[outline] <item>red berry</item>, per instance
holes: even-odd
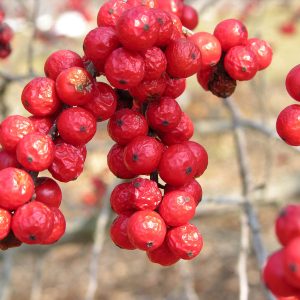
[[[173,26],[173,31],[171,37],[171,41],[176,41],[181,38],[186,39],[185,35],[183,33],[183,26],[180,18],[176,15],[172,13],[169,14],[172,20]]]
[[[40,177],[36,179],[35,194],[35,201],[38,201],[43,203],[50,207],[59,207],[61,203],[62,197],[62,192],[58,184],[53,179],[46,177]]]
[[[23,170],[15,168],[10,167],[0,171],[0,187],[1,185],[0,194],[0,207],[4,208],[8,210],[14,210],[25,203],[29,201],[32,197],[34,193],[34,183],[31,177],[28,173]]]
[[[182,191],[188,193],[192,196],[195,201],[196,205],[197,205],[201,202],[202,198],[202,188],[200,184],[194,179],[185,185],[176,187],[177,186],[172,186],[168,184],[165,185],[165,189],[164,190],[165,194],[166,194],[173,191]]]
[[[196,44],[200,50],[201,54],[201,68],[205,68],[211,66],[209,67],[216,65],[219,61],[221,57],[222,53],[222,50],[221,45],[218,39],[213,35],[206,32],[197,32],[188,38]]]
[[[167,242],[170,249],[175,255],[183,259],[188,260],[192,259],[197,256],[200,252],[203,246],[203,241],[202,236],[195,225],[191,224],[187,224],[182,226],[176,227],[168,231],[167,236]]]
[[[0,143],[5,150],[10,151],[15,151],[16,148],[19,141],[26,135],[35,131],[33,124],[28,118],[22,116],[16,115],[12,115],[4,119],[0,125]]]
[[[166,73],[166,87],[163,96],[173,98],[175,99],[179,97],[184,91],[186,87],[186,79],[184,78],[173,78],[169,77]]]
[[[3,44],[7,44],[12,40],[14,33],[12,29],[9,25],[5,23],[1,23],[0,26],[0,43]]]
[[[157,0],[158,7],[162,10],[172,13],[176,15],[180,18],[182,16],[183,10],[183,5],[184,7],[183,1],[179,0]]]
[[[1,44],[0,42],[0,58],[4,59],[8,57],[11,53],[12,50],[10,44]]]
[[[273,52],[271,47],[266,41],[256,38],[250,38],[246,43],[246,45],[256,56],[258,64],[258,70],[262,70],[266,68],[271,64]]]
[[[117,105],[117,96],[113,89],[107,84],[101,82],[97,82],[96,85],[94,92],[94,97],[86,104],[83,107],[92,113],[99,123],[100,122],[109,119],[114,113],[116,109]]]
[[[189,141],[182,143],[189,147],[190,150],[192,151],[195,158],[197,167],[197,171],[195,175],[195,177],[199,177],[200,176],[204,173],[207,168],[208,164],[208,155],[204,147],[198,143],[197,143],[193,141]]]
[[[113,190],[110,197],[110,202],[112,210],[118,214],[129,216],[135,211],[133,204],[134,193],[133,192],[133,187],[130,182],[125,182],[127,183],[122,183],[117,185]]]
[[[300,146],[300,105],[295,104],[289,106],[282,110],[278,116],[276,124],[276,127],[278,135],[288,144],[294,146]]]
[[[300,101],[300,65],[298,65],[289,71],[289,72],[286,78],[286,83],[285,81],[286,88],[288,92],[291,97],[298,101]]]
[[[173,227],[185,225],[188,222],[193,218],[195,214],[196,204],[194,199],[191,194],[181,191],[175,190],[164,195],[163,199],[159,207],[159,213],[164,220],[166,224]]]
[[[168,45],[171,40],[171,38],[173,31],[173,24],[172,19],[169,14],[169,13],[161,9],[154,9],[153,11],[157,21],[159,25],[158,37],[156,41],[155,45],[160,47]]]
[[[43,134],[48,134],[53,124],[52,120],[51,119],[46,117],[41,117],[31,116],[29,117],[28,117],[32,123],[36,132]]]
[[[186,184],[190,182],[193,178],[197,170],[196,162],[193,154],[191,150],[187,146],[180,144],[177,144],[170,146],[166,149],[162,155],[159,165],[158,171],[161,178],[163,180],[167,183],[174,186],[181,186]]]
[[[44,240],[43,240],[42,244],[52,244],[56,242],[62,237],[65,232],[66,227],[66,223],[65,218],[61,211],[58,208],[54,207],[50,207],[51,210],[53,214],[54,219],[53,228],[49,236]]]
[[[127,0],[128,3],[131,7],[138,6],[142,5],[147,7],[149,8],[153,8],[157,7],[157,3],[156,2],[158,1],[154,0]]]
[[[68,69],[72,67],[77,67],[84,68],[83,63],[81,57],[76,53],[70,50],[60,50],[53,52],[47,59],[45,63],[44,68],[45,75],[53,80],[56,80],[59,74],[64,70]]]
[[[171,145],[180,143],[184,142],[188,140],[193,136],[194,130],[193,122],[191,120],[188,116],[188,115],[183,112],[182,112],[180,120],[176,127],[172,129],[165,133],[159,133],[159,135],[163,143],[167,145]]]
[[[156,249],[152,251],[147,251],[147,255],[149,259],[151,262],[159,264],[163,266],[169,266],[175,264],[180,258],[178,257],[170,250],[168,245],[166,241],[164,241],[164,242],[161,246]]]
[[[18,143],[16,151],[16,155],[18,160],[20,164],[28,170],[33,171],[42,171],[47,169],[52,163],[54,159],[54,155],[55,147],[50,137],[44,134],[39,133],[35,132],[36,133],[31,133],[27,135]]]
[[[2,240],[6,237],[7,237],[10,231],[11,225],[11,221],[12,217],[9,211],[8,211],[4,209],[0,208],[0,240]]]
[[[119,247],[123,249],[131,250],[136,249],[129,240],[127,232],[128,221],[129,219],[128,217],[123,215],[119,215],[113,222],[111,225],[110,230],[110,236],[113,242]]]
[[[115,144],[110,150],[107,156],[107,163],[110,170],[115,176],[119,178],[126,179],[134,178],[136,175],[129,171],[124,162],[124,147],[118,144]]]
[[[75,107],[64,110],[59,116],[57,121],[57,125],[58,131],[60,135],[66,142],[76,146],[78,145],[82,145],[86,144],[92,139],[96,132],[96,120],[94,116],[90,112],[85,109],[78,107]]]
[[[89,59],[93,62],[100,62],[98,61],[104,62],[109,55],[114,50],[119,47],[119,41],[115,30],[113,27],[109,27],[103,26],[105,27],[99,27],[92,30],[88,33],[84,40],[83,45],[83,49],[86,56]]]
[[[148,126],[145,117],[141,114],[132,110],[128,109],[121,109],[114,114],[110,119],[107,126],[108,132],[111,138],[115,141],[121,145],[125,145],[138,136],[143,136],[147,135],[148,131]]]
[[[207,91],[209,90],[209,83],[213,75],[215,67],[208,67],[206,68],[202,68],[198,71],[197,76],[197,80],[198,82],[206,92]]]
[[[115,49],[107,59],[105,65],[105,74],[109,82],[115,87],[121,89],[127,89],[136,86],[143,80],[145,71],[145,66],[144,61],[141,55],[137,53],[129,51],[123,48]]]
[[[159,25],[156,19],[154,12],[150,9],[145,6],[137,6],[129,9],[123,13],[117,22],[116,28],[118,37],[124,48],[131,50],[137,51],[141,51],[146,50],[151,47],[156,43],[158,36],[159,29]]]
[[[182,38],[177,40],[170,43],[167,48],[165,52],[168,64],[167,69],[168,74],[176,78],[185,78],[191,76],[196,73],[199,69],[201,64],[201,54],[199,49],[192,41]]]
[[[296,293],[296,289],[289,285],[285,279],[284,270],[284,258],[283,249],[274,253],[269,257],[263,270],[263,279],[265,284],[270,291],[277,296],[281,296],[285,297],[295,295]]]
[[[126,146],[124,150],[124,161],[127,168],[133,173],[139,175],[148,175],[155,171],[158,167],[163,150],[163,146],[159,141],[152,137],[146,136],[139,136],[134,139],[128,144]]]
[[[236,46],[243,45],[246,43],[248,36],[248,32],[246,27],[243,23],[238,20],[234,19],[228,19],[222,21],[215,26],[214,34],[219,41],[221,45],[224,52],[228,51],[231,48]]]
[[[184,5],[183,7],[181,19],[182,23],[182,25],[191,30],[193,30],[197,27],[198,23],[198,13],[192,6],[188,5]]]
[[[31,81],[27,84],[23,90],[21,98],[22,99],[22,103],[26,110],[36,116],[48,116],[53,114],[59,109],[60,105],[60,101],[56,94],[55,85],[55,81],[49,78],[43,77],[36,77]]]
[[[3,240],[0,241],[0,249],[2,250],[6,250],[10,248],[18,247],[23,243],[17,239],[11,229],[9,233]]]
[[[49,208],[44,204],[40,202],[31,202],[24,205],[17,209],[12,219],[12,229],[16,237],[21,241],[28,244],[41,244],[51,233],[53,229],[54,223],[54,215],[50,208]]]
[[[158,213],[150,210],[144,210],[136,212],[130,217],[127,225],[127,229],[128,237],[131,243],[137,248],[141,250],[152,250],[156,249],[161,246],[165,238],[166,234],[166,226],[163,220]]]
[[[20,165],[18,161],[17,160],[15,153],[11,152],[7,152],[6,150],[0,150],[0,170],[6,169],[4,168],[14,167],[18,168]]]
[[[165,97],[158,100],[160,101],[153,102],[149,104],[146,113],[146,117],[149,125],[153,130],[163,132],[167,132],[176,127],[179,123],[181,119],[182,113],[181,109],[179,105],[175,99]]]

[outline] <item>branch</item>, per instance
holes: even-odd
[[[4,259],[3,273],[1,277],[0,288],[0,299],[3,300],[8,300],[10,296],[11,285],[10,283],[11,279],[11,275],[13,266],[13,257],[15,250],[11,250],[5,254]]]

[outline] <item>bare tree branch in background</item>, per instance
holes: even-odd
[[[9,300],[11,291],[11,286],[10,282],[11,280],[11,276],[13,265],[13,258],[15,251],[14,249],[13,249],[8,252],[5,253],[4,258],[2,274],[0,282],[0,300]]]
[[[40,300],[42,297],[42,277],[45,259],[46,253],[41,253],[36,256],[35,266],[34,269],[35,269],[33,274],[34,276],[32,282],[31,292],[30,296],[30,300]]]

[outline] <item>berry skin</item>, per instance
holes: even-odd
[[[128,144],[126,146],[124,150],[124,162],[129,171],[135,174],[140,175],[148,175],[155,171],[158,167],[163,150],[163,146],[159,141],[154,138],[147,136],[139,136],[134,139]]]
[[[198,47],[200,49],[201,55],[201,68],[205,69],[204,68],[213,66],[217,64],[221,58],[222,52],[221,44],[215,36],[206,32],[198,32],[189,37],[189,40],[193,41]]]
[[[35,131],[33,124],[28,118],[22,116],[16,115],[11,115],[3,120],[3,121],[0,125],[0,143],[4,149],[10,152],[14,152],[16,148],[19,141],[26,135]]]
[[[35,132],[36,133],[31,133],[27,135],[19,142],[17,146],[16,153],[17,159],[22,166],[31,171],[42,171],[47,169],[52,163],[54,159],[54,154],[55,148],[54,144],[52,140],[49,136]]]
[[[34,193],[34,183],[32,179],[28,173],[20,169],[10,167],[0,171],[0,187],[1,185],[0,194],[0,207],[9,210],[14,210],[30,200]]]
[[[188,5],[184,5],[183,7],[181,19],[182,23],[183,26],[191,30],[193,30],[197,27],[198,23],[198,14],[197,12],[192,6]]]
[[[183,112],[182,112],[180,120],[176,127],[165,133],[159,133],[159,135],[163,143],[167,145],[171,145],[180,143],[184,142],[188,140],[193,136],[194,130],[193,122],[191,120],[188,116],[188,115]]]
[[[70,144],[61,141],[56,143],[55,148],[55,153],[53,162],[48,170],[54,178],[62,182],[68,182],[77,179],[82,172],[84,163],[86,156],[86,148],[76,147]]]
[[[89,74],[85,69],[77,67],[73,67],[62,71],[59,75],[56,80],[56,87],[57,93],[59,97],[65,104],[73,106],[83,105],[90,101],[93,97],[93,84],[91,78]]]
[[[197,72],[197,80],[198,82],[205,91],[208,91],[209,89],[209,83],[213,75],[214,71],[215,68],[211,67],[204,68],[200,67],[202,68]],[[228,74],[227,76],[229,77]]]
[[[203,246],[203,241],[202,236],[195,225],[191,224],[187,224],[182,226],[176,227],[168,231],[167,236],[167,242],[170,249],[175,255],[183,259],[188,260],[192,259],[197,256],[200,252]]]
[[[107,126],[107,129],[110,136],[114,141],[121,145],[125,145],[138,136],[146,136],[148,132],[148,126],[145,117],[141,114],[132,110],[128,109],[121,109],[114,114],[110,119]]]
[[[166,70],[167,66],[167,61],[164,53],[160,48],[156,47],[152,47],[144,51],[142,54],[144,60],[145,66],[145,73],[144,80],[153,80],[161,78],[161,77]]]
[[[173,191],[182,191],[188,193],[192,196],[195,201],[196,205],[197,205],[201,202],[202,198],[202,188],[200,184],[194,179],[185,185],[177,187],[176,186],[172,186],[168,184],[165,185],[165,189],[164,190],[165,194],[166,194]]]
[[[258,70],[262,70],[266,68],[271,64],[273,52],[271,47],[266,41],[256,38],[250,38],[252,39],[248,39],[246,43],[246,47],[250,49],[256,56],[258,64]]]
[[[300,65],[298,65],[289,71],[289,72],[286,78],[286,83],[285,81],[286,88],[290,96],[296,100],[296,101],[300,101]]]
[[[113,145],[109,152],[107,156],[107,163],[110,170],[116,177],[124,179],[130,179],[135,177],[136,175],[129,171],[124,162],[124,147],[118,144],[114,144],[116,145]]]
[[[163,220],[158,213],[150,210],[145,210],[136,212],[130,217],[127,225],[127,229],[128,237],[130,241],[136,248],[147,251],[156,249],[162,245],[166,235],[166,226]]]
[[[61,203],[62,197],[62,192],[58,184],[53,179],[46,177],[40,177],[36,179],[35,194],[35,201],[38,201],[43,203],[49,207],[59,207]]]
[[[88,33],[84,40],[83,45],[83,49],[85,54],[87,58],[91,60],[93,63],[98,64],[99,61],[104,62],[111,52],[119,47],[119,41],[115,30],[113,27],[109,27],[103,26],[104,27],[99,27],[92,30]]]
[[[7,237],[10,231],[11,223],[12,216],[11,216],[10,212],[4,209],[0,208],[0,240],[2,240],[6,237]]]
[[[9,233],[3,240],[0,241],[0,249],[5,251],[6,250],[10,248],[18,247],[23,243],[17,239],[11,229]]]
[[[129,240],[127,232],[128,221],[129,219],[128,217],[123,215],[119,215],[113,222],[111,225],[110,230],[110,236],[113,242],[119,247],[123,249],[132,250],[136,249]]]
[[[161,246],[156,249],[152,251],[147,251],[147,255],[149,259],[151,262],[159,264],[163,266],[169,266],[175,264],[180,258],[178,257],[170,250],[168,245],[166,241],[164,241],[164,242]]]
[[[24,205],[17,209],[12,219],[12,229],[16,237],[21,241],[28,244],[41,244],[51,233],[53,229],[54,223],[54,216],[52,210],[44,204],[40,202],[31,202]]]
[[[164,97],[158,101],[150,103],[147,108],[146,115],[147,120],[151,128],[156,131],[163,132],[167,132],[171,129],[174,129],[179,123],[181,119],[182,113],[181,109],[179,105],[176,100],[172,98]]]
[[[284,256],[283,249],[272,254],[268,259],[264,267],[262,276],[265,284],[270,291],[277,296],[288,297],[296,294],[296,289],[289,285],[285,278],[284,271]]]
[[[300,251],[299,253],[300,245],[300,237],[296,237],[290,242],[288,244],[284,249],[283,251],[283,255],[284,275],[287,282],[287,283],[298,289],[300,288]]]
[[[12,29],[9,25],[5,23],[1,23],[0,26],[0,43],[3,44],[7,44],[12,40],[14,33]]]
[[[182,1],[180,0],[157,0],[158,8],[160,8],[160,9],[171,13],[174,14],[180,18],[181,18],[183,11],[183,7],[184,5]]]
[[[181,191],[175,190],[164,195],[163,199],[159,207],[159,213],[164,220],[166,225],[174,227],[185,225],[188,222],[193,218],[195,214],[196,204],[194,198],[189,194],[185,192]]]
[[[226,52],[231,48],[236,46],[243,45],[246,43],[248,36],[248,32],[246,27],[243,23],[238,20],[234,19],[228,19],[222,21],[215,26],[214,34],[219,41],[221,45],[223,51]]]
[[[276,124],[276,129],[279,136],[288,144],[292,146],[300,146],[300,105],[295,104],[293,105],[287,106],[286,108],[282,110],[278,116]]]
[[[49,236],[44,240],[43,240],[42,244],[52,244],[56,242],[62,237],[65,232],[66,227],[66,223],[65,218],[61,211],[58,208],[54,207],[50,207],[51,212],[52,211],[54,219],[53,228]]]
[[[165,46],[169,44],[171,40],[171,38],[173,31],[173,24],[172,19],[169,14],[169,13],[163,10],[159,9],[154,9],[153,11],[155,15],[157,21],[159,25],[158,37],[156,41],[155,45],[159,47]]]
[[[107,59],[104,68],[105,74],[109,82],[115,87],[121,89],[127,89],[136,86],[143,80],[145,72],[145,66],[144,61],[141,55],[127,50],[123,48],[115,49]]]
[[[13,167],[18,168],[20,165],[18,161],[17,160],[15,153],[4,151],[6,150],[0,150],[0,170],[2,170],[6,168]]]
[[[224,59],[224,67],[226,71],[233,79],[241,81],[249,80],[253,78],[256,74],[258,70],[258,64],[256,56],[249,48],[242,46],[237,46],[230,49],[227,53]]]
[[[169,77],[166,73],[166,87],[163,96],[166,97],[174,98],[175,99],[179,97],[184,91],[186,87],[186,79],[184,78],[173,78]]]
[[[171,185],[176,186],[181,186],[186,184],[190,182],[193,178],[197,170],[196,162],[193,154],[190,149],[186,146],[181,144],[174,144],[176,145],[169,146],[163,153],[160,161],[158,170],[160,176],[162,180]]]
[[[160,190],[157,185],[157,183],[151,180],[143,178],[136,178],[131,182],[134,198],[133,196],[132,203],[133,205],[136,210],[144,210],[148,209],[151,210],[155,210],[158,206],[160,203],[162,199],[162,195]]]
[[[36,132],[43,134],[48,134],[53,124],[52,120],[51,119],[46,117],[41,117],[31,116],[29,117],[28,117],[32,123]]]
[[[200,176],[204,173],[207,168],[208,164],[208,155],[204,147],[198,143],[197,143],[193,141],[189,141],[182,143],[187,146],[188,146],[191,151],[192,151],[195,158],[197,167],[197,171],[195,175],[195,177],[199,177]]]
[[[92,139],[96,132],[96,127],[97,123],[95,118],[92,113],[85,109],[78,107],[74,107],[64,110],[59,116],[57,121],[57,125],[58,131],[62,139],[67,142],[75,146],[82,145],[86,144]]]
[[[176,78],[185,78],[191,76],[196,73],[199,69],[201,64],[201,53],[199,49],[192,41],[182,38],[177,40],[170,43],[167,48],[165,52],[168,64],[167,69],[168,74]]]
[[[77,67],[84,68],[83,63],[81,57],[76,53],[70,50],[59,50],[57,51],[52,53],[47,59],[45,63],[44,68],[45,75],[53,80],[56,80],[59,74],[64,70],[68,69],[72,67]]]
[[[97,120],[99,122],[104,121],[108,119],[113,115],[116,110],[117,104],[117,96],[115,92],[108,84],[100,82],[96,82],[96,87],[94,91],[94,97],[86,104],[82,107],[84,108],[91,112]]]
[[[60,107],[60,101],[56,94],[55,86],[55,82],[51,79],[44,77],[37,77],[32,80],[27,84],[23,90],[21,98],[22,103],[26,110],[36,116],[41,116],[39,117],[48,116],[54,114]]]
[[[138,7],[133,7],[123,13],[117,22],[116,28],[118,37],[125,49],[136,51],[141,51],[146,50],[154,45],[158,38],[159,26],[153,11],[145,6],[136,6]]]
[[[171,12],[170,16],[172,20],[173,26],[173,31],[171,37],[171,41],[176,41],[181,38],[186,39],[186,37],[183,33],[183,26],[180,18],[176,15],[172,13]]]
[[[116,213],[122,215],[128,216],[132,215],[135,211],[133,204],[134,193],[133,192],[133,187],[130,182],[125,182],[127,183],[122,183],[117,185],[113,190],[110,197],[110,202],[112,210]]]

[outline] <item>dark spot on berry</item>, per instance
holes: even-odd
[[[86,127],[85,126],[81,126],[80,128],[80,132],[86,132]]]
[[[123,85],[127,84],[127,81],[123,79],[122,79],[118,81],[120,82],[119,83]]]
[[[187,253],[188,258],[189,257],[193,257],[193,253],[194,252],[190,251],[188,252]]]
[[[194,61],[196,59],[196,55],[197,54],[193,53],[192,52],[191,57]]]
[[[247,70],[247,68],[245,67],[243,67],[241,68],[242,72],[246,72]]]
[[[97,122],[100,122],[104,120],[100,117],[98,117],[97,120]]]
[[[30,233],[29,238],[31,241],[35,241],[36,239],[35,235],[31,234]]]
[[[286,210],[284,209],[282,209],[279,214],[279,217],[285,217],[286,215]]]
[[[163,25],[163,19],[161,18],[157,18],[157,22],[161,25]]]
[[[162,121],[162,123],[163,126],[168,126],[169,124],[170,123],[166,120]]]
[[[123,125],[123,121],[120,119],[119,118],[116,122],[117,126],[121,127]]]
[[[83,92],[84,89],[84,85],[82,84],[78,84],[80,85],[76,85],[75,88],[76,91]]]
[[[33,158],[31,157],[27,157],[27,161],[30,163],[34,162],[33,161]]]
[[[111,7],[108,11],[108,12],[111,16],[114,12],[114,11]]]
[[[290,269],[292,273],[296,273],[298,268],[297,269],[297,265],[295,264],[290,264],[289,266],[289,270]]]
[[[187,203],[190,202],[190,197],[184,197],[184,201]]]
[[[133,184],[135,188],[138,188],[142,185],[138,182],[134,182],[134,184]]]
[[[143,31],[148,31],[150,28],[151,27],[147,24],[145,24],[143,28],[145,30]]]
[[[188,175],[192,173],[192,167],[188,167],[185,172],[186,172],[187,176]]]
[[[135,161],[138,161],[138,155],[137,154],[133,154],[132,158],[134,162]]]
[[[30,105],[28,101],[26,100],[24,101],[24,105],[26,108],[30,107]]]
[[[149,242],[147,242],[147,248],[149,248],[153,247],[153,242],[151,241]]]

